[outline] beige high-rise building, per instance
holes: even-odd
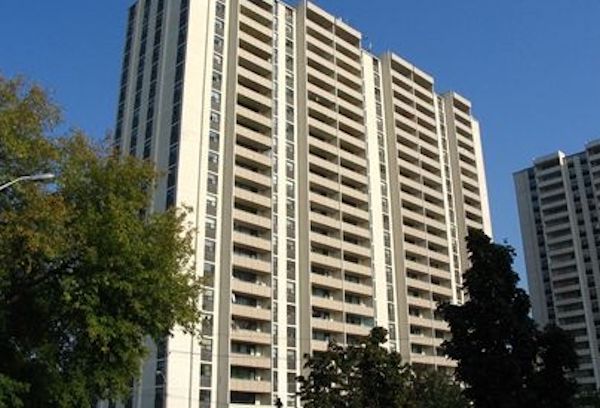
[[[194,208],[190,220],[198,229],[195,258],[199,274],[209,279],[200,303],[206,316],[202,340],[179,332],[152,348],[127,407],[268,407],[279,398],[285,408],[298,406],[295,377],[300,373],[304,354],[324,350],[331,339],[345,345],[360,342],[375,324],[389,329],[389,347],[400,350],[406,362],[450,369],[454,363],[443,356],[439,347],[450,331],[435,311],[438,301],[462,302],[461,271],[466,263],[464,237],[468,227],[480,228],[491,234],[486,186],[478,123],[473,117],[469,101],[455,93],[437,95],[432,77],[393,53],[377,57],[362,48],[362,33],[311,3],[301,2],[296,8],[276,0],[140,0],[130,8],[115,143],[122,152],[153,160],[168,173],[155,191],[154,212],[176,204]]]
[[[579,367],[574,376],[580,385],[592,389],[600,388],[600,354],[599,349],[600,327],[600,309],[596,285],[600,282],[600,222],[599,218],[600,176],[600,140],[586,144],[584,151],[571,155],[559,152],[536,159],[531,167],[514,174],[528,279],[534,318],[541,327],[553,322],[573,335],[579,360]]]

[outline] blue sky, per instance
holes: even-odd
[[[570,153],[581,150],[585,142],[600,136],[600,2],[596,0],[428,0],[410,1],[388,0],[318,0],[317,4],[339,16],[365,34],[365,45],[371,44],[375,53],[392,50],[434,76],[438,91],[455,90],[472,100],[475,114],[481,122],[495,240],[508,240],[518,251],[517,270],[524,276],[519,228],[511,173],[529,165],[533,158],[560,149]],[[0,73],[9,76],[23,74],[47,87],[64,110],[67,126],[83,129],[91,135],[100,137],[113,128],[127,7],[132,3],[128,0],[78,1],[74,0],[46,1],[0,1]]]

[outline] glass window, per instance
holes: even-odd
[[[211,129],[216,130],[220,129],[219,128],[220,118],[220,114],[216,112],[212,111],[210,115],[210,123]]]
[[[216,215],[217,203],[217,198],[214,196],[209,195],[207,198],[206,212],[210,215],[214,216]]]
[[[212,312],[214,309],[214,305],[215,301],[212,290],[205,290],[203,294],[202,295],[202,310],[204,310],[208,312]]]
[[[216,219],[211,217],[207,217],[205,221],[205,235],[210,238],[215,238],[216,232]]]
[[[209,173],[207,177],[208,191],[212,193],[216,193],[217,192],[218,182],[218,176],[214,174],[210,173]]]
[[[218,172],[219,162],[219,155],[216,153],[211,151],[208,155],[208,168],[209,170],[214,172]]]
[[[224,34],[224,21],[220,19],[216,19],[215,24],[215,33],[221,36]],[[219,7],[219,5],[217,5],[217,10]]]
[[[212,109],[216,110],[220,110],[221,99],[221,95],[220,92],[213,90],[211,94],[211,105]]]
[[[211,240],[206,240],[205,243],[205,259],[214,262],[215,258],[216,246],[215,242]]]
[[[207,262],[204,263],[203,274],[204,280],[203,284],[209,287],[213,287],[214,285],[215,265]]]
[[[219,143],[220,137],[218,132],[210,130],[209,135],[209,148],[213,150],[218,151],[219,149]]]

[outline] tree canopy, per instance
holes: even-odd
[[[467,239],[471,265],[464,275],[464,287],[469,298],[463,305],[442,304],[438,308],[451,327],[452,338],[443,344],[446,354],[458,362],[456,373],[457,379],[466,385],[465,394],[479,408],[542,407],[560,406],[566,408],[571,406],[574,388],[572,383],[565,374],[576,367],[576,358],[572,343],[567,334],[557,327],[550,327],[541,333],[529,315],[530,307],[529,297],[524,290],[517,287],[519,277],[512,269],[514,252],[511,247],[494,243],[481,231],[471,230]]]
[[[362,344],[344,347],[330,342],[326,351],[306,357],[305,368],[307,375],[298,377],[300,385],[299,394],[305,408],[465,408],[469,406],[466,399],[461,394],[461,389],[452,378],[440,372],[426,370],[420,371],[413,370],[409,365],[402,363],[400,353],[385,348],[387,330],[376,326]]]
[[[192,332],[201,318],[196,303],[201,288],[192,266],[192,239],[194,231],[185,223],[186,211],[173,209],[160,213],[147,212],[158,173],[152,164],[130,157],[120,157],[78,132],[61,137],[51,137],[60,121],[60,112],[42,88],[28,84],[20,78],[10,79],[0,77],[0,184],[22,175],[52,172],[57,178],[48,184],[29,182],[18,183],[0,192],[0,364],[0,406],[15,407],[72,407],[89,406],[95,399],[124,397],[128,393],[132,378],[137,377],[146,351],[145,338],[158,339],[166,337],[177,324]]]

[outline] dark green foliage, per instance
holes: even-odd
[[[17,395],[25,407],[87,407],[94,399],[123,397],[128,393],[132,378],[138,376],[141,362],[145,355],[144,339],[148,336],[157,339],[168,335],[176,324],[192,331],[200,317],[195,305],[200,285],[191,268],[192,232],[184,224],[186,212],[177,210],[141,217],[142,210],[148,207],[156,173],[151,164],[131,158],[122,159],[93,144],[79,132],[64,138],[47,138],[58,118],[58,111],[39,87],[26,87],[22,81],[0,78],[0,181],[7,181],[19,175],[52,171],[58,176],[49,187],[38,183],[20,183],[0,193],[0,357],[0,405],[18,406]]]
[[[346,396],[349,391],[349,379],[352,365],[344,348],[334,343],[330,342],[326,351],[307,358],[304,368],[309,371],[307,377],[302,376],[298,378],[301,386],[299,394],[303,403],[305,408],[344,408],[349,407]]]
[[[470,406],[467,400],[463,395],[460,387],[455,381],[452,376],[441,371],[431,370],[420,370],[415,373],[413,381],[413,386],[416,402],[416,407],[421,408],[464,408]]]
[[[469,299],[462,305],[441,304],[438,308],[451,327],[452,339],[444,343],[445,352],[459,363],[456,371],[457,379],[466,385],[465,394],[479,408],[496,408],[560,406],[566,408],[570,406],[573,393],[573,386],[565,377],[565,373],[575,367],[573,345],[562,330],[554,327],[540,333],[529,315],[530,305],[528,295],[521,289],[517,288],[518,276],[512,269],[514,252],[511,247],[493,243],[483,232],[472,230],[467,238],[467,243],[470,254],[471,267],[464,275],[464,284]]]
[[[328,350],[308,358],[304,366],[309,375],[298,378],[301,387],[299,394],[306,408],[463,408],[470,406],[461,395],[460,387],[450,378],[440,373],[415,373],[409,366],[402,363],[399,353],[390,351],[383,347],[386,341],[387,330],[377,326],[362,344],[345,348],[330,342]]]
[[[600,408],[600,391],[596,390],[592,391],[581,391],[576,395],[575,400],[574,407],[581,408]]]
[[[535,374],[531,382],[531,387],[537,398],[538,406],[550,408],[563,408],[572,406],[573,402],[572,400],[577,387],[575,381],[566,377],[565,374],[577,368],[577,355],[574,349],[574,341],[561,329],[554,325],[548,325],[539,336],[538,341],[538,366]]]
[[[392,352],[382,347],[386,342],[387,331],[380,327],[374,327],[363,345],[348,348],[348,356],[353,368],[349,380],[349,406],[355,408],[363,407],[367,408],[412,407],[411,373],[410,368],[402,363],[400,353]]]

